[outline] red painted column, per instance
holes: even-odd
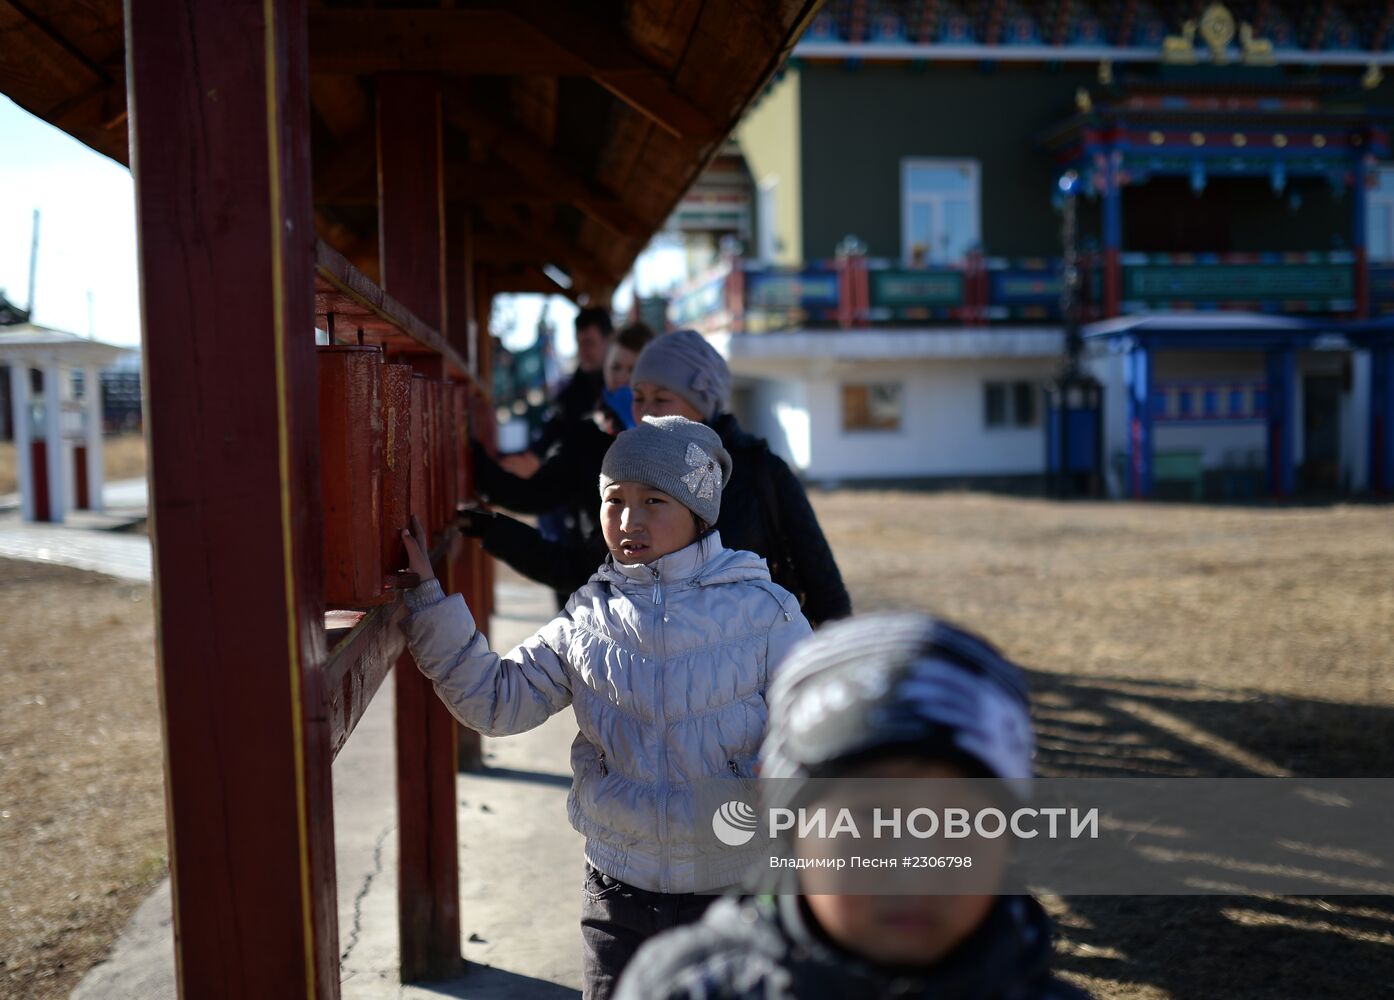
[[[456,764],[455,722],[407,653],[396,664],[397,787],[399,822],[399,926],[401,942],[401,979],[406,982],[440,979],[458,974],[463,966],[461,955],[455,782]],[[447,330],[446,261],[441,102],[438,80],[425,74],[383,74],[377,80],[380,246],[384,289],[436,330]],[[439,358],[422,359],[413,364],[417,371],[435,379],[443,375]],[[444,565],[436,568],[444,583],[448,581]]]
[[[35,439],[30,442],[30,464],[34,502],[34,520],[38,522],[47,522],[51,520],[51,511],[49,490],[48,453],[46,440]]]
[[[73,450],[73,464],[72,471],[74,486],[75,507],[79,510],[92,510],[89,486],[87,449],[85,445],[76,445]]]
[[[154,566],[178,983],[183,998],[338,997],[339,967],[329,743],[319,671],[324,655],[313,275],[314,234],[310,187],[308,67],[305,0],[244,0],[191,4],[181,0],[126,0],[132,160],[138,208],[152,492]]]

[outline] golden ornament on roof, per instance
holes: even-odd
[[[1199,28],[1201,36],[1211,50],[1213,59],[1217,64],[1226,60],[1226,49],[1234,41],[1236,34],[1236,23],[1232,14],[1223,4],[1215,3],[1206,8],[1201,15]]]

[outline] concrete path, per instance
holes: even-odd
[[[579,908],[583,866],[580,837],[567,824],[565,802],[569,779],[568,751],[576,729],[569,709],[530,733],[485,743],[486,773],[458,777],[463,954],[470,965],[461,979],[405,988],[397,980],[398,949],[396,904],[397,858],[393,749],[392,683],[382,686],[333,768],[342,982],[344,1000],[449,996],[479,1000],[577,997],[580,984]],[[137,910],[107,962],[93,969],[72,996],[78,1000],[161,1000],[175,997],[168,881]],[[496,646],[510,647],[535,629],[553,613],[551,593],[535,585],[501,583],[491,637]]]
[[[5,497],[0,498],[0,557],[52,563],[103,573],[129,580],[147,582],[151,581],[151,552],[148,538],[140,534],[110,530],[144,518],[147,499],[146,480],[137,479],[107,483],[103,493],[107,513],[72,512],[64,524],[25,523],[18,517],[18,500],[6,510]]]
[[[138,509],[143,512],[148,507],[148,484],[146,478],[141,478],[111,481],[103,483],[103,496],[104,506],[109,510],[127,510]],[[20,509],[20,496],[17,492],[0,494],[0,513]]]

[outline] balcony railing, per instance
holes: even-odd
[[[996,258],[974,254],[961,265],[912,266],[896,261],[853,256],[796,267],[766,265],[730,257],[673,298],[668,311],[670,324],[710,332],[761,333],[812,327],[859,327],[956,323],[972,326],[1061,322],[1061,261],[1057,258]],[[1367,310],[1394,314],[1394,265],[1378,265],[1362,271],[1357,256],[1350,252],[1214,254],[1120,254],[1118,313],[1170,310],[1224,310],[1313,315],[1361,315]],[[1106,318],[1103,256],[1098,254],[1083,258],[1082,317],[1088,320]]]
[[[992,321],[1047,322],[1060,320],[1060,261],[1045,258],[1013,260],[973,256],[962,266],[909,266],[890,260],[853,257],[795,267],[772,266],[730,258],[677,295],[669,305],[669,323],[701,330],[758,333],[813,326],[903,325],[930,322],[952,322],[980,325]]]
[[[1121,254],[1121,313],[1175,309],[1221,309],[1284,314],[1343,314],[1357,311],[1357,257],[1349,251],[1303,253],[1209,254]]]

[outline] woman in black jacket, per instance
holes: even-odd
[[[486,550],[522,574],[554,589],[560,607],[591,575],[608,554],[597,517],[597,487],[602,461],[615,435],[633,424],[629,378],[639,354],[656,336],[646,324],[635,323],[620,329],[608,347],[602,369],[604,381],[601,406],[590,417],[572,424],[549,453],[544,463],[530,476],[515,475],[493,460],[476,441],[473,452],[476,490],[490,502],[523,514],[541,514],[561,507],[575,510],[577,540],[566,542],[550,541],[527,524],[474,508],[461,513],[461,531],[481,538]]]
[[[724,411],[733,379],[724,360],[696,331],[686,330],[656,338],[640,355],[630,380],[635,422],[645,416],[680,415],[709,424],[719,434],[734,463],[730,482],[724,486],[722,508],[716,527],[726,547],[756,552],[768,560],[773,581],[799,597],[806,617],[815,625],[851,614],[850,600],[830,549],[799,480],[762,439],[743,431],[734,416]],[[528,576],[567,594],[583,585],[606,556],[603,541],[591,540],[574,546],[547,542],[528,526],[500,516],[466,512],[461,528],[482,537],[486,550]],[[479,477],[483,491],[492,501],[527,513],[527,498],[512,490],[515,485],[492,475]],[[577,496],[585,496],[594,507],[597,475],[584,474],[577,463],[570,475]],[[547,479],[546,487],[559,489],[560,475]],[[546,499],[553,505],[561,498],[554,493]]]
[[[657,339],[642,352],[631,377],[636,422],[646,416],[678,415],[705,422],[719,434],[733,464],[730,482],[724,487],[721,514],[716,526],[728,548],[752,551],[766,558],[774,582],[799,597],[805,615],[815,627],[823,622],[851,615],[851,603],[832,553],[800,481],[780,458],[772,453],[766,441],[743,430],[734,416],[726,411],[733,379],[725,361],[698,332],[684,329]]]

